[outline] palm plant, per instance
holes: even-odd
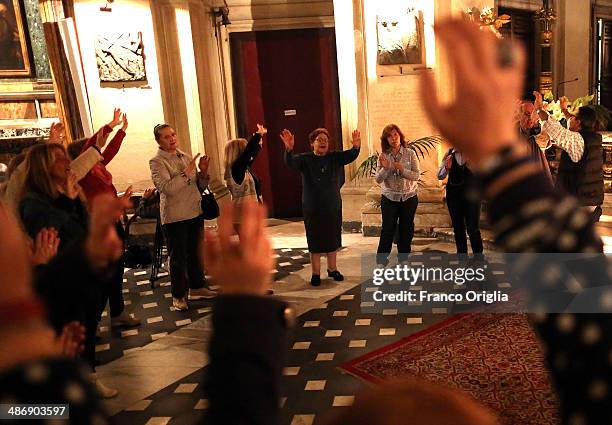
[[[415,152],[418,158],[425,158],[426,154],[429,154],[431,149],[435,149],[437,145],[443,141],[442,137],[438,135],[433,136],[429,136],[417,139],[407,144],[407,147]],[[351,180],[363,178],[371,178],[375,176],[378,163],[379,152],[376,152],[364,160],[359,166]],[[425,172],[424,170],[421,174],[422,176]]]

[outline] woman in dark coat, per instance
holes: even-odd
[[[341,246],[342,204],[340,194],[344,166],[352,162],[358,157],[361,143],[360,132],[356,129],[352,134],[352,148],[345,151],[330,151],[330,134],[325,128],[317,128],[308,135],[313,152],[298,154],[293,154],[294,142],[294,135],[287,129],[283,130],[280,136],[286,148],[285,159],[288,166],[302,172],[302,201],[304,221],[309,251],[311,255],[312,276],[311,281],[312,286],[319,286],[321,282],[320,275],[320,262],[321,254],[327,254],[328,276],[337,281],[342,281],[345,277],[337,270],[336,261],[336,252]]]
[[[33,240],[41,230],[52,228],[56,230],[60,240],[58,255],[68,253],[82,245],[88,234],[88,213],[81,199],[81,190],[76,180],[76,176],[70,169],[70,159],[63,145],[52,143],[33,146],[28,152],[25,159],[26,171],[25,193],[20,203],[19,213],[25,230]],[[40,288],[40,295],[46,303],[52,323],[58,332],[66,323],[76,320],[85,326],[86,333],[84,357],[93,371],[91,379],[103,398],[109,398],[117,395],[117,390],[106,386],[100,382],[95,374],[95,335],[99,317],[100,291],[102,286],[108,284],[107,278],[101,278],[98,282],[86,278],[78,287],[68,285],[57,291],[46,291],[46,288]]]
[[[448,176],[448,181],[446,187],[446,201],[453,226],[456,246],[458,254],[468,254],[468,248],[466,234],[466,229],[470,240],[473,254],[482,254],[483,250],[483,244],[479,225],[481,204],[480,199],[471,199],[469,191],[471,182],[474,178],[473,174],[468,167],[464,156],[457,150],[453,148],[448,151],[443,160],[438,171],[438,179],[442,180]]]

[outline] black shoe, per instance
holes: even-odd
[[[596,223],[600,221],[601,216],[603,212],[601,206],[597,206],[593,212],[592,214],[593,216],[593,221]]]
[[[336,281],[343,281],[344,279],[344,277],[338,270],[330,271],[328,268],[327,272],[329,277],[333,278]]]
[[[387,266],[389,263],[389,257],[386,255],[381,254],[377,254],[376,259],[376,265],[383,268]]]
[[[310,282],[312,286],[320,286],[321,282],[321,279],[319,274],[313,274]]]

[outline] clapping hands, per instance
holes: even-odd
[[[131,206],[130,198],[132,194],[132,189],[130,185],[123,196],[117,197],[110,194],[99,195],[93,199],[90,215],[90,224],[89,233],[85,245],[86,255],[92,267],[97,269],[101,269],[107,267],[111,263],[118,260],[123,254],[123,244],[116,231],[115,227],[117,222],[123,214],[126,208]]]
[[[33,242],[30,242],[31,256],[31,263],[35,266],[46,264],[57,255],[58,248],[60,243],[60,239],[57,230],[51,227],[52,228],[44,228],[40,230]]]
[[[56,352],[60,355],[70,358],[74,358],[84,351],[85,327],[77,321],[73,321],[64,326],[61,335],[57,337],[55,344],[56,344]]]
[[[379,157],[379,163],[381,167],[386,169],[391,168],[390,161],[386,158],[384,154],[380,154]]]

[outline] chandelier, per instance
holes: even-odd
[[[470,7],[466,13],[468,18],[473,22],[479,24],[481,30],[487,30],[493,32],[498,38],[502,38],[502,35],[499,30],[502,26],[510,22],[511,18],[510,16],[505,14],[497,17],[492,7],[484,7],[482,10],[477,7]]]

